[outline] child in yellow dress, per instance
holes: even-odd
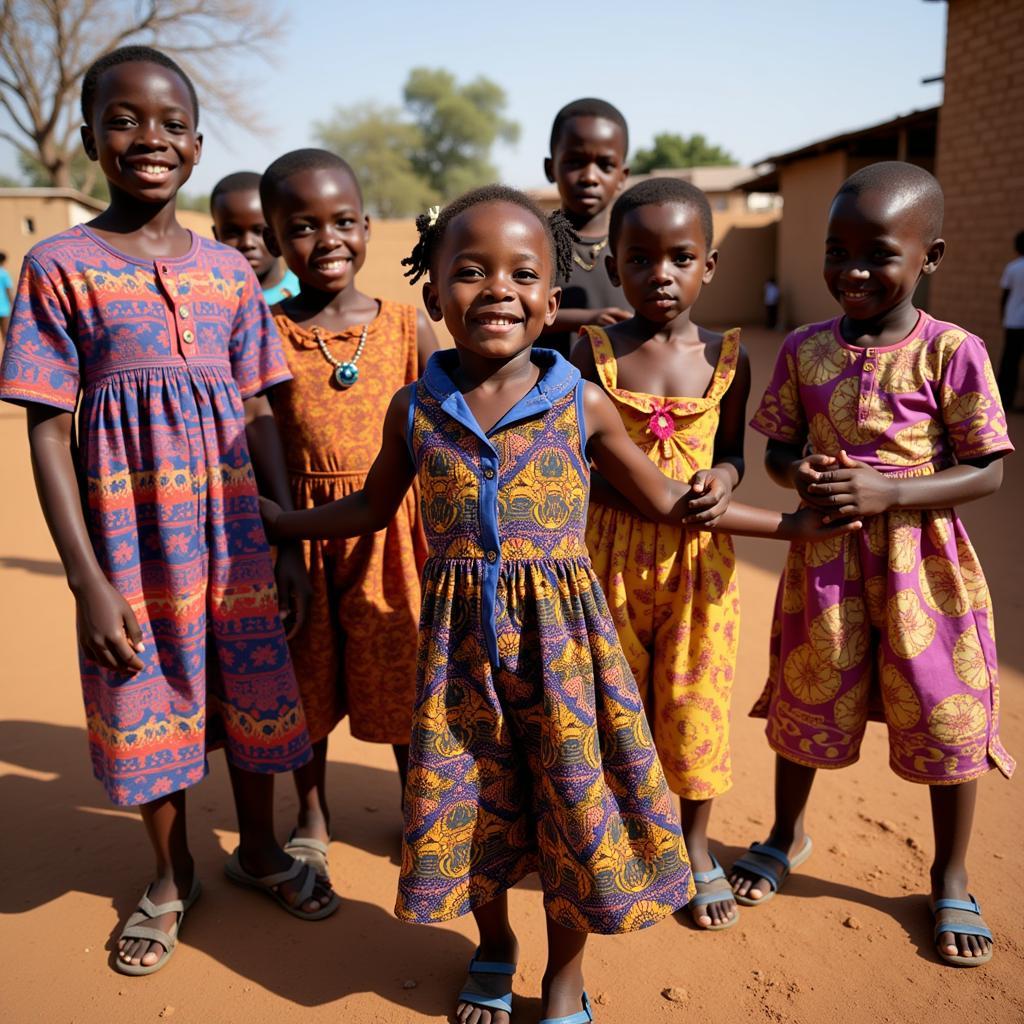
[[[586,326],[572,355],[584,378],[604,387],[634,441],[664,474],[703,491],[696,522],[713,523],[721,516],[742,476],[745,409],[750,383],[749,365],[735,329],[720,335],[695,325],[689,310],[716,269],[710,206],[701,190],[680,180],[657,178],[633,187],[617,201],[611,215],[608,272],[636,312],[632,319],[608,328]],[[694,923],[708,931],[734,926],[739,917],[728,880],[708,846],[707,832],[713,799],[731,787],[729,708],[738,644],[739,598],[731,536],[651,521],[600,482],[595,486],[586,537],[595,571],[608,600],[623,647],[645,703],[658,753],[670,788],[680,796],[683,832],[698,890],[690,905]]]

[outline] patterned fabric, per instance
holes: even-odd
[[[93,769],[116,805],[140,804],[198,782],[207,772],[208,716],[218,724],[232,762],[249,771],[291,771],[310,758],[305,723],[277,611],[277,595],[246,442],[243,401],[290,376],[268,312],[247,262],[234,250],[196,237],[187,256],[153,262],[122,255],[82,226],[38,244],[26,258],[0,377],[0,398],[73,411],[80,396],[78,455],[88,527],[99,564],[139,618],[145,645],[143,671],[131,677],[80,660]]]
[[[726,534],[688,531],[680,526],[652,522],[594,502],[591,506],[586,536],[594,570],[609,603],[621,643],[643,698],[661,762],[671,789],[686,799],[707,799],[724,793],[731,785],[729,714],[739,635],[739,592],[732,539]],[[602,385],[616,406],[630,436],[666,476],[688,482],[697,470],[711,467],[721,402],[734,377],[740,349],[739,330],[727,331],[710,384],[702,398],[664,398],[618,389],[616,356],[605,330],[589,326],[580,333],[590,343]]]
[[[353,735],[367,741],[408,744],[415,693],[417,626],[421,600],[419,576],[426,555],[415,495],[411,490],[388,529],[364,537],[304,544],[314,592],[304,628],[291,642],[291,652],[312,742],[325,738],[347,711]],[[346,390],[339,389],[313,335],[280,312],[275,318],[294,380],[274,390],[273,403],[286,454],[296,509],[332,502],[361,488],[379,448],[384,418],[393,393],[418,378],[415,307],[382,301],[378,315],[369,326],[357,384]],[[348,359],[354,353],[363,325],[358,325],[324,338],[336,359]]]
[[[993,610],[987,584],[963,524],[952,509],[898,510],[868,518],[859,534],[792,545],[777,595],[768,684],[752,714],[766,718],[771,747],[788,759],[815,767],[840,767],[856,761],[867,718],[877,718],[877,691],[889,730],[891,767],[902,778],[927,784],[964,782],[997,767],[1008,777],[1015,766],[998,737],[999,700]],[[929,475],[963,460],[1012,450],[985,346],[976,336],[922,313],[914,330],[901,342],[884,348],[860,348],[843,342],[837,320],[802,328],[787,337],[753,427],[773,439],[796,445],[809,440],[813,451],[835,456],[842,449],[883,473],[905,477]]]
[[[631,674],[585,550],[584,533],[589,481],[582,434],[582,385],[577,371],[553,351],[534,350],[541,381],[485,435],[452,380],[457,353],[435,353],[415,393],[410,433],[430,554],[424,571],[417,700],[412,738],[398,916],[416,922],[444,921],[486,904],[530,872],[539,869],[547,914],[565,928],[610,934],[643,928],[687,903],[694,889],[677,819]]]

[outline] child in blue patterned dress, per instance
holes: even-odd
[[[492,185],[464,195],[435,217],[419,219],[420,241],[408,262],[413,282],[425,274],[424,301],[431,318],[446,325],[457,347],[433,355],[422,379],[396,393],[386,418],[382,447],[362,490],[331,504],[300,512],[283,512],[270,501],[263,504],[268,529],[279,539],[352,536],[385,526],[417,476],[430,555],[424,570],[417,690],[406,794],[405,830],[397,916],[412,922],[438,922],[473,912],[481,938],[455,1013],[461,1024],[508,1024],[518,947],[508,919],[507,890],[532,870],[541,872],[550,952],[541,992],[546,1024],[581,1024],[592,1019],[581,972],[587,934],[629,932],[652,924],[687,903],[694,888],[679,825],[637,691],[584,543],[589,484],[588,458],[650,519],[701,524],[716,501],[664,476],[632,442],[608,397],[555,352],[531,347],[559,306],[556,270],[564,277],[571,260],[571,229],[558,213],[549,221],[530,199],[512,189]],[[807,511],[789,515],[732,504],[718,523],[732,532],[787,538],[820,534],[820,517]]]

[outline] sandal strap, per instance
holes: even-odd
[[[185,902],[180,899],[173,900],[160,904],[154,903],[148,898],[148,890],[140,899],[136,907],[146,918],[155,918],[172,912],[180,914],[185,912]]]
[[[703,882],[697,879],[698,891],[690,901],[689,906],[701,907],[714,903],[733,899],[733,891],[731,885],[725,877],[724,872],[709,882]],[[705,891],[700,891],[703,885]]]
[[[969,894],[969,901],[953,899],[941,899],[932,903],[932,912],[949,909],[972,913],[981,916],[981,910],[980,906],[973,896]]]
[[[176,935],[177,929],[172,933],[140,923],[133,923],[130,919],[118,938],[123,939],[145,939],[160,943],[167,952],[172,948],[176,941]]]
[[[253,877],[253,881],[258,883],[265,888],[271,888],[292,880],[301,872],[308,869],[308,865],[306,865],[302,862],[293,858],[292,863],[289,868],[283,871],[269,875],[260,877]]]
[[[933,933],[933,941],[937,940],[942,933],[979,936],[993,942],[993,934],[982,919],[980,906],[973,896],[969,896],[969,901],[950,899],[941,899],[934,902],[931,907],[935,922]]]
[[[709,854],[713,865],[712,869],[702,872],[696,871],[692,872],[692,877],[695,883],[700,884],[707,884],[719,879],[725,879],[725,871],[713,854]]]
[[[546,1018],[539,1023],[541,1024],[589,1024],[593,1021],[593,1017],[590,1003],[586,992],[584,991],[582,998],[582,1011],[569,1016],[554,1018]]]
[[[473,1006],[491,1009],[502,1010],[511,1015],[512,1011],[512,992],[505,995],[489,997],[469,990],[464,990],[458,996],[459,1000]]]
[[[311,897],[317,882],[317,875],[315,869],[307,863],[296,860],[295,864],[300,865],[303,875],[298,895],[288,901],[293,907],[302,907]],[[293,872],[289,877],[294,877],[297,872]]]
[[[754,878],[765,878],[772,887],[774,891],[778,891],[782,883],[789,874],[788,857],[781,873],[775,869],[769,861],[771,859],[778,859],[756,848],[763,844],[752,844],[746,856],[741,857],[734,862],[734,870],[741,869]],[[761,856],[763,860],[755,860],[754,856]],[[781,857],[786,858],[780,851],[776,851]]]
[[[470,963],[468,970],[469,974],[478,973],[496,974],[507,975],[514,975],[517,969],[517,965],[512,963],[504,962],[483,961],[477,959],[475,954]]]
[[[311,837],[296,837],[292,836],[287,842],[284,848],[286,851],[290,848],[308,849],[327,857],[329,850],[328,845],[322,841]]]

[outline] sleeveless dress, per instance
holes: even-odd
[[[442,922],[487,904],[531,871],[539,870],[547,915],[565,927],[588,932],[626,932],[647,926],[688,902],[694,888],[673,805],[634,683],[588,557],[583,537],[589,485],[582,416],[582,384],[577,370],[550,349],[533,352],[542,378],[488,433],[481,430],[452,379],[458,354],[451,350],[433,354],[411,404],[409,441],[418,474],[429,555],[424,571],[419,662],[397,916],[412,922]]]
[[[291,651],[312,743],[326,737],[347,712],[353,737],[372,742],[408,744],[415,693],[417,626],[421,598],[419,576],[426,552],[414,492],[410,490],[389,527],[373,535],[341,540],[305,542],[304,549],[313,592],[304,627],[291,643]],[[293,322],[276,307],[275,318],[293,380],[275,391],[273,399],[297,510],[337,500],[361,488],[380,446],[383,423],[393,394],[418,377],[416,309],[412,306],[381,300],[378,316],[368,325],[366,345],[358,363],[359,379],[345,391],[334,385],[332,366],[324,359],[312,331]],[[322,335],[330,351],[339,360],[352,358],[364,325],[355,325],[341,332]]]
[[[594,570],[609,603],[621,643],[645,703],[657,750],[670,787],[684,799],[701,800],[720,795],[731,787],[729,715],[739,636],[739,594],[734,547],[730,535],[658,523],[594,502],[591,507],[586,535]],[[581,342],[589,341],[602,385],[616,407],[631,438],[665,475],[688,482],[697,470],[711,468],[722,399],[733,381],[740,352],[740,333],[737,328],[724,334],[719,358],[705,395],[699,398],[663,398],[618,388],[617,362],[606,331],[592,325],[581,330]]]
[[[144,635],[143,670],[131,677],[79,657],[93,771],[118,806],[145,803],[198,782],[207,772],[206,751],[222,742],[232,762],[247,771],[290,772],[311,758],[304,717],[279,617],[271,556],[259,514],[257,491],[247,445],[243,401],[290,378],[277,335],[251,269],[236,250],[195,236],[186,256],[152,261],[121,253],[85,227],[76,227],[36,245],[26,257],[0,376],[0,398],[21,403],[38,403],[72,413],[79,404],[77,457],[87,529],[101,570],[132,607]]]

